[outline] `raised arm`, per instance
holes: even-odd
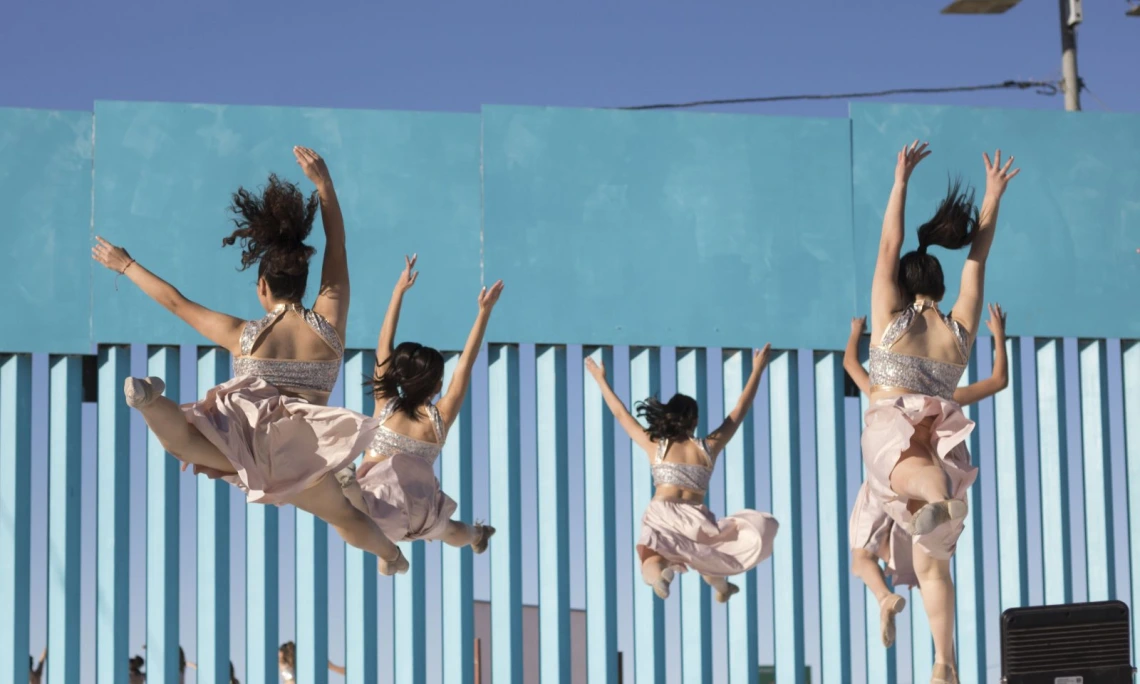
[[[418,274],[414,269],[418,256],[414,254],[410,258],[405,255],[405,268],[401,273],[393,290],[392,296],[381,327],[376,352],[376,363],[378,367],[386,363],[394,348],[394,341],[404,294],[415,284]]]
[[[328,663],[328,669],[333,672],[342,675],[342,676],[346,674],[346,668],[335,664],[330,660]]]
[[[865,327],[865,317],[852,318],[851,327],[851,332],[845,349],[843,361],[844,368],[853,381],[864,394],[870,394],[870,382],[868,373],[859,360],[858,353],[859,341]]]
[[[499,298],[503,289],[503,283],[500,279],[489,289],[483,287],[478,298],[479,312],[459,359],[446,392],[436,406],[445,424],[449,428],[454,422],[459,413],[469,386],[472,368],[480,350],[485,332],[493,309]]]
[[[953,398],[958,404],[963,406],[978,402],[1003,390],[1008,386],[1008,364],[1006,346],[1005,324],[1006,314],[998,304],[989,304],[990,317],[986,323],[993,336],[994,354],[993,369],[991,377],[957,389],[954,393]]]
[[[649,454],[653,454],[656,449],[656,443],[650,438],[641,424],[630,412],[613,390],[607,379],[605,366],[596,362],[588,356],[585,360],[585,368],[597,383],[606,405],[629,437]]]
[[[872,285],[872,324],[873,334],[888,325],[894,312],[906,306],[897,284],[897,276],[902,245],[904,240],[905,206],[909,179],[915,167],[930,154],[927,143],[920,143],[916,140],[910,145],[903,148],[897,155],[894,184],[884,215],[882,230]]]
[[[722,450],[735,434],[754,402],[763,372],[768,364],[771,344],[766,344],[763,348],[754,352],[752,371],[735,406],[726,417],[720,426],[710,433],[706,439],[710,455],[714,457]]]
[[[97,243],[92,249],[93,258],[109,269],[127,277],[148,296],[184,321],[209,340],[236,355],[240,353],[240,337],[245,321],[232,316],[211,310],[186,298],[182,293],[170,284],[145,268],[130,256],[123,248],[114,245],[97,236]]]
[[[325,243],[319,291],[313,309],[327,320],[335,328],[343,340],[345,336],[350,297],[350,290],[343,218],[332,180],[325,161],[312,149],[304,147],[294,147],[293,151],[298,164],[316,187],[320,201],[322,221],[325,235]]]
[[[993,242],[1000,202],[1010,180],[1018,174],[1020,169],[1011,170],[1014,159],[1011,155],[1005,165],[1001,165],[1001,151],[997,150],[992,163],[987,153],[982,153],[986,169],[986,190],[981,211],[978,230],[972,242],[969,254],[963,268],[958,298],[951,311],[955,319],[967,328],[971,335],[976,335],[984,296],[984,279],[986,262]]]

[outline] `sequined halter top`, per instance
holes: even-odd
[[[240,337],[240,356],[233,358],[234,376],[250,376],[262,379],[280,389],[298,391],[331,392],[337,380],[343,354],[343,345],[334,327],[321,315],[295,304],[280,304],[260,320],[247,322]],[[337,358],[328,360],[304,360],[257,358],[250,355],[255,344],[269,327],[289,310],[296,312],[306,323],[336,354]]]
[[[669,445],[669,440],[658,441],[655,460],[651,468],[653,480],[655,486],[669,485],[700,493],[707,491],[709,482],[713,471],[714,461],[710,453],[705,439],[695,440],[701,452],[706,458],[708,465],[666,462],[663,460]]]
[[[436,406],[428,403],[427,410],[437,442],[433,443],[420,440],[397,432],[383,425],[395,410],[395,398],[386,403],[379,416],[381,425],[369,447],[376,457],[391,457],[402,454],[420,458],[432,466],[443,448],[446,436],[442,418]]]
[[[885,329],[879,345],[870,347],[869,372],[872,389],[883,388],[902,389],[912,393],[939,397],[950,401],[965,369],[971,346],[971,335],[950,316],[942,314],[935,303],[920,299],[904,309]],[[896,342],[905,335],[926,308],[933,308],[954,335],[964,361],[959,364],[899,353],[892,350]]]

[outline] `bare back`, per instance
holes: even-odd
[[[711,469],[715,466],[707,453],[696,439],[687,440],[668,443],[660,461],[658,461],[656,453],[648,454],[651,466],[663,464],[673,464]],[[674,485],[657,483],[655,487],[654,499],[679,500],[691,503],[702,503],[705,498],[705,492]]]
[[[258,377],[275,386],[283,395],[297,397],[316,404],[326,404],[338,377],[343,350],[343,342],[339,334],[328,321],[319,314],[296,305],[279,305],[262,319],[247,322],[242,331],[240,341],[240,352],[234,359],[235,374]]]

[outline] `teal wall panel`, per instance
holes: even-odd
[[[830,329],[850,316],[853,306],[851,249],[849,127],[843,120],[502,107],[483,108],[485,264],[487,276],[516,284],[510,303],[492,325],[496,338],[520,342],[751,347],[766,339],[779,348],[839,346]]]
[[[916,229],[930,217],[945,192],[948,175],[960,175],[976,186],[980,203],[986,182],[981,153],[1001,148],[1004,155],[1013,154],[1022,172],[1011,184],[1001,206],[997,231],[987,269],[986,296],[999,298],[1005,308],[1018,313],[1010,323],[1009,335],[1047,337],[1140,338],[1140,317],[1120,315],[1117,294],[1140,289],[1140,259],[1136,259],[1136,228],[1140,223],[1140,205],[1135,196],[1140,183],[1140,115],[983,109],[901,105],[857,104],[851,106],[854,216],[857,300],[861,311],[866,310],[883,213],[891,189],[897,151],[916,138],[930,142],[933,153],[915,172],[909,185],[906,250],[917,247]],[[956,294],[967,249],[956,252],[933,248],[946,273],[948,311]]]
[[[373,348],[393,283],[403,264],[403,255],[419,252],[422,275],[401,318],[401,333],[411,339],[429,339],[445,348],[462,346],[462,331],[449,322],[467,316],[479,282],[479,122],[478,115],[142,103],[96,102],[98,128],[94,220],[96,233],[127,248],[133,257],[201,304],[245,318],[262,315],[255,293],[256,268],[241,273],[238,247],[222,248],[221,240],[233,230],[227,210],[234,189],[263,186],[270,171],[299,184],[306,193],[312,190],[290,151],[295,144],[312,147],[327,159],[345,218],[353,300],[348,327],[348,347]],[[94,334],[97,339],[175,344],[201,344],[203,339],[128,283],[114,290],[114,274],[100,267],[94,276]],[[311,304],[317,292],[322,252],[313,257],[306,303]],[[318,216],[310,243],[323,249],[323,235]]]
[[[6,314],[21,324],[0,326],[0,351],[90,353],[90,298],[86,296],[90,278],[90,248],[92,161],[92,114],[83,112],[0,108],[0,232],[6,247],[0,255],[0,283],[5,293]]]

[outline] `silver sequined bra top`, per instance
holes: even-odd
[[[233,359],[234,376],[250,376],[262,379],[280,389],[306,391],[331,392],[337,380],[343,354],[343,345],[335,329],[321,315],[296,305],[280,304],[260,320],[247,322],[240,338],[241,355]],[[337,355],[337,359],[325,360],[302,360],[258,358],[250,356],[254,346],[263,333],[288,310],[298,313],[310,327]]]
[[[707,443],[704,439],[696,440],[701,451],[708,461],[708,465],[665,462],[664,457],[669,444],[668,439],[658,442],[655,461],[651,468],[654,485],[659,486],[668,485],[702,493],[706,491],[713,471],[714,462],[709,452]]]
[[[394,431],[382,424],[395,412],[394,399],[389,399],[379,417],[381,425],[369,447],[376,456],[391,457],[402,454],[422,459],[432,466],[443,448],[446,437],[442,419],[435,405],[428,404],[427,410],[437,442],[433,443],[420,440]]]
[[[955,336],[964,360],[969,358],[971,341],[969,333],[954,319],[941,313],[933,302],[917,301],[899,314],[887,327],[878,346],[871,346],[869,361],[869,374],[872,387],[897,388],[920,394],[952,400],[954,392],[965,369],[965,363],[958,364],[899,353],[892,350],[893,345],[909,330],[918,316],[927,308],[933,308]]]

